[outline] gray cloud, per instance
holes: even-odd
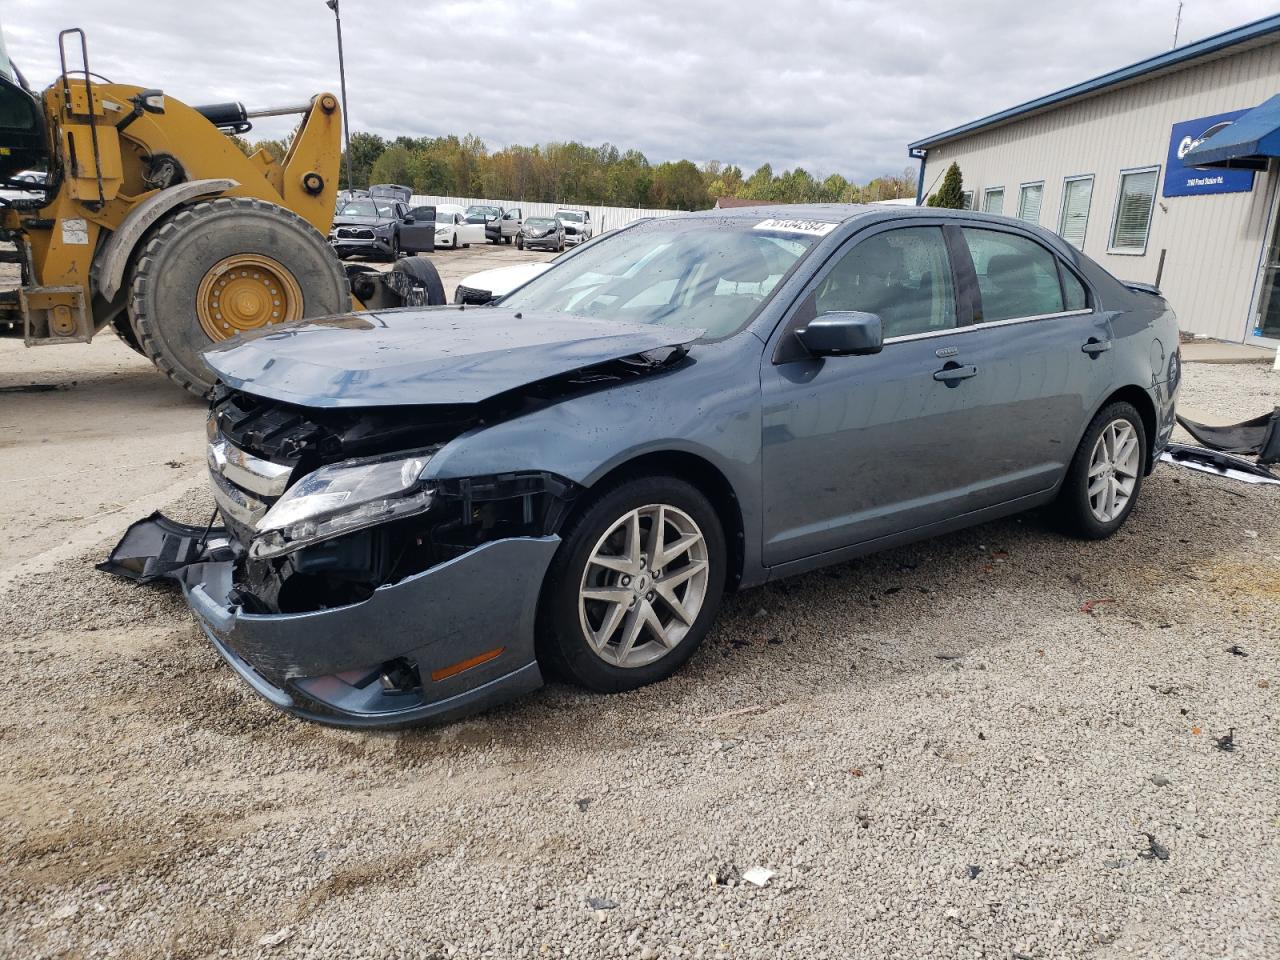
[[[653,162],[681,158],[736,162],[748,172],[768,160],[777,171],[800,164],[818,175],[835,171],[860,180],[906,168],[905,143],[1170,48],[1175,7],[1173,0],[1092,1],[1069,4],[995,0],[965,4],[936,0],[890,5],[869,0],[645,0],[566,0],[405,3],[343,0],[352,127],[391,136],[474,132],[493,146],[572,139],[640,148]],[[65,26],[80,25],[89,33],[91,67],[114,80],[154,86],[190,103],[237,99],[251,105],[290,103],[338,85],[333,19],[321,0],[151,4],[143,18],[135,1],[7,0],[3,16],[10,54],[34,84],[47,85],[57,72],[56,33]],[[1195,0],[1186,4],[1181,41],[1187,42],[1275,12],[1264,0]],[[250,136],[282,136],[292,122],[271,120]]]

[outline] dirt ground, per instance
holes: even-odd
[[[206,644],[176,593],[119,582],[92,569],[127,523],[159,506],[187,520],[207,516],[201,409],[110,337],[89,346],[27,350],[0,342],[0,385],[51,383],[67,389],[0,395],[0,525],[0,844],[0,957],[640,957],[1273,958],[1280,955],[1280,487],[1248,487],[1160,466],[1125,530],[1102,544],[1063,540],[1040,515],[1015,518],[734,596],[703,648],[673,681],[622,696],[597,697],[555,683],[519,702],[452,726],[390,734],[344,733],[289,719],[257,699]],[[1280,376],[1260,367],[1186,366],[1185,398],[1230,420],[1239,398],[1280,403]],[[520,256],[508,249],[436,255],[450,290],[463,273]],[[757,865],[775,872],[764,887],[741,879]]]

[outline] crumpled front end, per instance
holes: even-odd
[[[179,583],[202,628],[222,656],[259,694],[282,710],[341,727],[397,726],[460,716],[526,693],[542,684],[534,647],[534,623],[542,580],[560,542],[555,530],[575,490],[547,473],[522,473],[415,484],[407,513],[379,502],[375,518],[327,536],[310,519],[263,533],[274,507],[296,503],[329,470],[402,455],[359,456],[374,450],[419,450],[427,463],[434,448],[472,423],[458,410],[315,411],[224,390],[215,401],[210,421],[209,471],[222,526],[189,526],[155,515],[132,526],[102,569],[143,582],[165,577]]]
[[[536,689],[543,682],[534,651],[534,616],[543,574],[560,541],[555,537],[511,539],[484,544],[455,559],[392,584],[380,585],[367,600],[341,607],[297,613],[249,613],[236,595],[235,564],[227,561],[208,569],[202,581],[183,588],[186,598],[207,636],[231,667],[260,695],[281,709],[312,720],[347,727],[388,727],[448,719],[480,710]]]

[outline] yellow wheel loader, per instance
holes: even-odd
[[[84,31],[73,29],[59,33],[61,76],[39,96],[31,92],[0,46],[0,187],[31,190],[31,181],[14,179],[27,168],[45,166],[48,177],[33,195],[0,200],[0,238],[14,242],[15,251],[0,249],[0,259],[21,265],[21,287],[0,292],[0,335],[23,337],[27,345],[87,342],[108,325],[178,384],[197,394],[208,394],[215,379],[200,355],[212,344],[245,332],[300,318],[345,312],[353,308],[444,303],[443,289],[431,263],[418,257],[399,262],[389,274],[342,264],[328,243],[338,186],[342,121],[338,99],[326,92],[295,106],[249,111],[237,102],[191,107],[153,89],[108,82],[90,73]],[[301,120],[286,157],[280,163],[261,150],[247,157],[228,136],[248,132],[255,117],[300,114]],[[81,69],[67,69],[67,40],[77,43]]]

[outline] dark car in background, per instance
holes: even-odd
[[[558,219],[546,217],[532,217],[525,220],[516,238],[516,246],[521,249],[541,249],[559,252],[565,249],[566,239],[564,226]]]
[[[691,657],[709,630],[725,593],[1042,506],[1076,537],[1104,538],[1124,525],[1171,434],[1180,367],[1176,318],[1155,288],[1124,284],[1051,232],[1008,218],[944,209],[807,205],[682,213],[629,225],[567,255],[489,308],[449,307],[313,319],[247,333],[205,354],[221,381],[210,412],[208,465],[225,529],[169,524],[156,557],[178,580],[211,642],[239,675],[270,703],[304,717],[346,726],[394,726],[459,715],[535,689],[549,670],[597,692],[619,692],[667,678]]]
[[[434,207],[419,207],[417,211],[430,211],[430,223],[413,216],[407,203],[400,200],[370,196],[350,199],[338,206],[328,240],[341,259],[357,254],[394,260],[403,253],[433,252],[434,248]]]

